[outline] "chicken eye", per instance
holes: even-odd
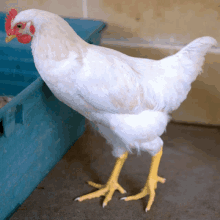
[[[21,24],[17,24],[17,28],[21,28],[23,26]]]

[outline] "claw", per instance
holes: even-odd
[[[158,182],[163,183],[167,182],[166,181],[166,179],[158,176]]]
[[[80,197],[78,197],[73,200],[75,201],[80,201]]]

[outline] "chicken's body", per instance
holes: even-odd
[[[127,150],[133,147],[147,151],[153,151],[153,155],[158,152],[162,143],[159,137],[165,130],[168,120],[167,112],[150,108],[153,104],[147,102],[147,98],[144,97],[147,89],[144,85],[143,81],[148,77],[144,73],[136,72],[130,66],[128,62],[133,62],[135,67],[135,64],[129,56],[122,54],[128,60],[121,61],[117,56],[113,57],[105,57],[104,51],[110,52],[115,51],[108,49],[91,45],[88,45],[82,59],[76,59],[73,53],[65,60],[58,62],[48,61],[52,64],[50,68],[45,69],[42,65],[43,61],[35,61],[38,70],[43,79],[57,98],[95,123],[98,127],[102,135],[113,145],[114,155],[119,156]],[[142,62],[142,67],[144,70],[144,64],[149,65],[151,60],[140,60],[136,57],[137,61]],[[148,143],[152,140],[154,144]],[[104,50],[103,52],[99,48]],[[35,59],[35,54],[33,53]]]
[[[42,78],[57,98],[96,124],[99,131],[113,147],[113,155],[119,158],[123,156],[128,151],[135,149],[147,151],[154,157],[160,152],[163,142],[160,137],[165,130],[169,119],[169,113],[178,108],[186,98],[192,83],[200,72],[204,61],[204,57],[210,47],[216,43],[215,39],[208,37],[199,38],[192,42],[174,55],[170,56],[158,61],[147,59],[131,57],[111,49],[88,44],[82,40],[66,22],[58,16],[51,13],[38,10],[27,10],[18,14],[12,22],[12,26],[21,21],[26,22],[31,21],[36,30],[32,40],[32,51],[36,67]]]

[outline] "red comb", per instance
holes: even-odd
[[[9,15],[6,16],[5,28],[6,32],[10,30],[11,28],[11,21],[15,18],[17,14],[17,10],[16,9],[12,9],[9,11]]]

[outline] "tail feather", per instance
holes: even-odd
[[[176,55],[176,57],[181,64],[181,66],[186,70],[182,73],[184,74],[185,81],[191,84],[202,71],[202,67],[204,63],[205,59],[205,56],[208,51],[212,46],[217,45],[217,41],[214,38],[206,36],[208,37],[204,37],[198,38],[193,41],[183,48],[176,54],[174,56]]]
[[[181,103],[186,99],[187,95],[191,88],[191,84],[202,71],[202,67],[204,63],[206,54],[211,47],[217,44],[217,42],[214,38],[210,37],[203,37],[196,39],[180,50],[180,51],[173,55],[165,58],[161,60],[161,66],[166,65],[167,67],[165,72],[168,77],[166,80],[168,82],[169,87],[164,86],[165,90],[161,90],[162,94],[160,99],[163,100],[162,104],[160,103],[164,110],[170,112],[178,108]],[[163,92],[165,95],[168,90],[170,95],[163,96]],[[157,93],[158,96],[158,90]]]
[[[177,53],[178,55],[188,57],[193,63],[198,65],[198,66],[200,69],[203,64],[205,55],[212,46],[217,45],[217,41],[214,38],[207,36],[199,38],[198,38],[193,41],[186,46]]]

